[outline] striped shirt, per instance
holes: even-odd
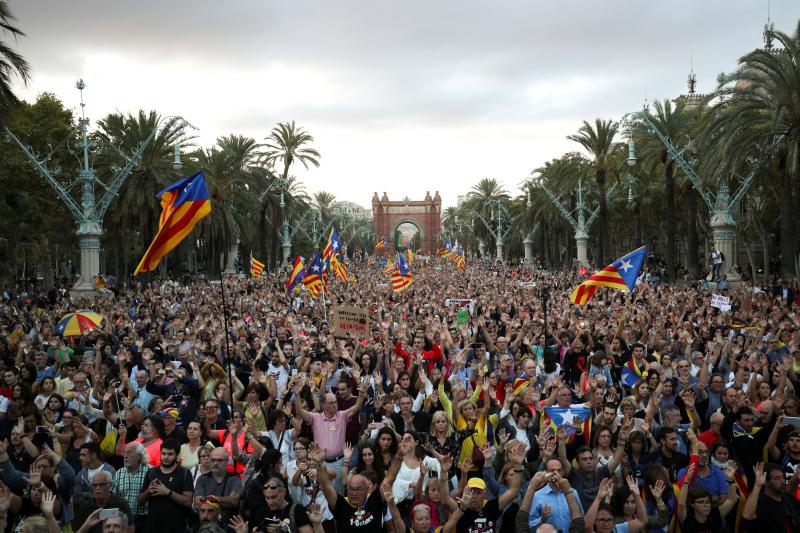
[[[134,475],[126,468],[122,468],[116,471],[113,476],[113,480],[112,491],[124,499],[128,504],[134,517],[147,515],[148,511],[147,503],[140,506],[137,502],[137,498],[142,488],[146,474],[151,467],[146,464],[142,464]]]

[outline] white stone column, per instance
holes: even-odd
[[[734,281],[739,281],[739,277],[732,268],[735,263],[735,251],[736,223],[730,212],[730,201],[729,190],[727,184],[722,184],[717,195],[714,211],[711,218],[710,225],[712,230],[715,248],[723,254],[725,258],[719,276],[726,275],[729,282]]]
[[[485,258],[486,252],[486,244],[485,242],[481,240],[478,244],[479,252],[482,259]]]
[[[528,236],[523,239],[525,262],[526,264],[530,264],[533,259],[533,242],[532,237]]]
[[[588,233],[584,230],[580,229],[576,231],[575,236],[577,252],[577,260],[580,265],[585,266],[589,266],[588,259],[588,244],[589,238]]]

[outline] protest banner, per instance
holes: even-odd
[[[369,314],[368,309],[348,306],[332,306],[331,327],[332,332],[335,337],[366,337],[369,333]]]

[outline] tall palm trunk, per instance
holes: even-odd
[[[687,267],[690,278],[695,278],[698,274],[700,269],[699,250],[699,244],[697,224],[697,193],[691,185],[687,188],[686,199],[687,249]]]
[[[677,246],[676,239],[675,193],[674,170],[674,161],[667,159],[665,165],[666,216],[666,232],[667,236],[666,243],[666,272],[669,283],[674,283],[676,278],[676,250]]]
[[[788,162],[788,154],[784,154],[779,163],[781,179],[780,227],[781,273],[784,276],[792,276],[794,272],[795,248],[795,230],[796,226],[793,214],[794,203],[794,196],[792,188],[793,177],[792,174],[796,172],[796,156],[792,162]]]
[[[608,245],[608,219],[606,199],[606,175],[605,170],[597,170],[595,176],[598,187],[599,199],[599,212],[600,224],[598,254],[598,264],[603,265],[609,252]]]

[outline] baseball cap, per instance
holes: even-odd
[[[467,487],[474,488],[482,490],[486,490],[486,483],[482,478],[474,477],[469,479],[467,483]]]

